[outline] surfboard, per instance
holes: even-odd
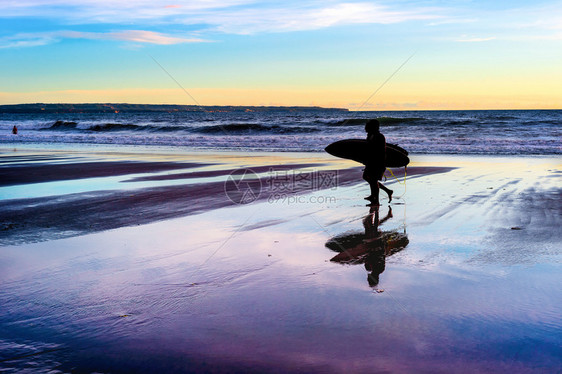
[[[325,151],[332,155],[340,158],[349,159],[360,163],[365,164],[369,157],[370,151],[370,145],[365,139],[347,139],[335,142],[329,145],[325,149]],[[386,143],[386,167],[403,167],[409,164],[408,152],[402,148],[394,144]]]

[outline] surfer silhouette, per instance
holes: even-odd
[[[365,130],[367,133],[367,141],[369,144],[369,155],[365,163],[365,167],[363,175],[363,179],[369,183],[371,192],[371,195],[365,198],[370,204],[378,206],[379,204],[379,189],[383,189],[387,194],[390,202],[392,198],[393,191],[386,187],[380,182],[386,169],[386,140],[384,136],[380,131],[380,125],[379,121],[375,119],[370,119],[365,126]]]
[[[12,132],[15,136],[18,132],[17,126],[14,125],[12,131]]]

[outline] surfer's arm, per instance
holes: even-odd
[[[381,136],[381,152],[384,160],[386,160],[386,140],[384,135],[382,133]]]

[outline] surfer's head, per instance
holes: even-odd
[[[368,133],[374,133],[379,132],[380,124],[378,120],[376,119],[372,119],[368,121],[367,122],[365,126],[365,131]]]

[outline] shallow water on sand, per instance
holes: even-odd
[[[458,168],[447,173],[411,178],[405,186],[392,179],[387,185],[396,191],[393,203],[380,206],[379,227],[362,200],[368,189],[363,184],[314,192],[298,202],[278,200],[224,208],[181,218],[54,241],[3,247],[0,253],[0,366],[6,372],[95,372],[198,372],[202,371],[311,372],[482,372],[555,373],[561,365],[560,274],[561,254],[559,164],[553,159],[426,158],[417,163],[434,166],[454,164]],[[355,253],[351,261],[329,261],[340,254],[338,248]],[[338,243],[335,251],[326,245],[335,238]],[[385,237],[382,255],[378,245]]]

